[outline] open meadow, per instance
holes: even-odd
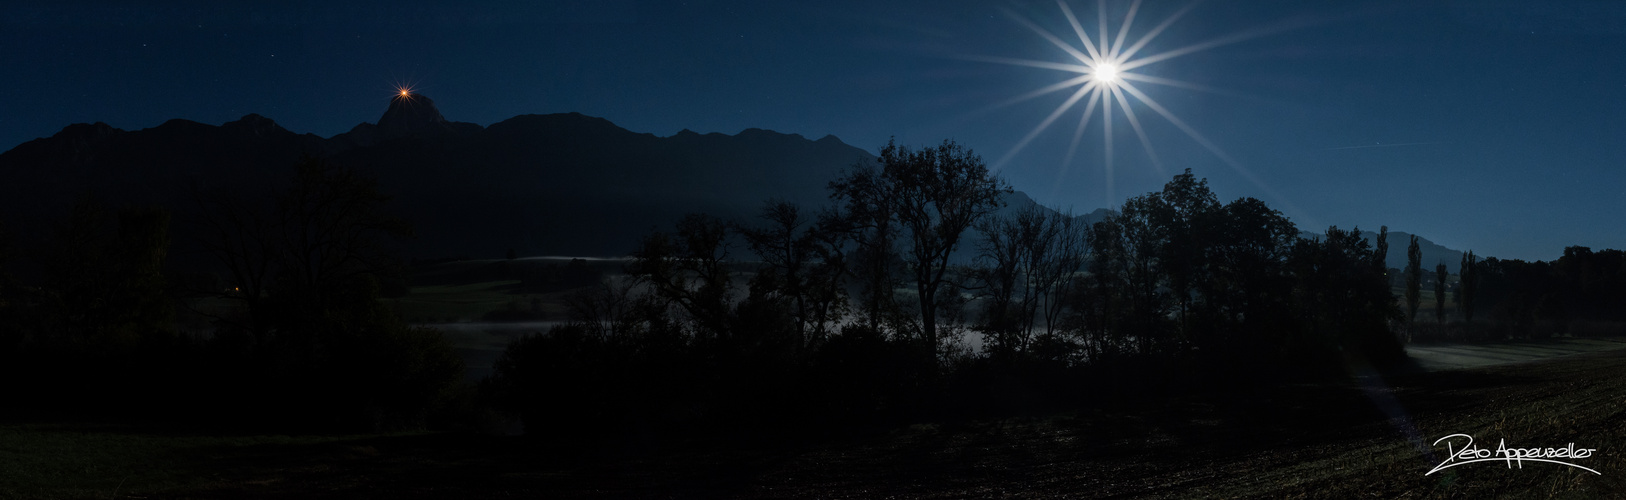
[[[1284,385],[1128,401],[1078,411],[1013,418],[918,423],[898,428],[853,430],[835,434],[729,434],[660,438],[632,430],[610,442],[587,449],[530,438],[504,438],[457,432],[368,435],[217,435],[144,426],[6,424],[0,427],[0,498],[492,498],[498,495],[562,498],[869,498],[898,496],[936,498],[1024,497],[1313,498],[1455,498],[1494,495],[1569,498],[1619,498],[1626,490],[1626,351],[1618,348],[1464,369],[1357,377],[1342,383]],[[1593,457],[1569,461],[1602,474],[1550,463],[1473,463],[1425,475],[1447,457],[1434,440],[1454,433],[1470,434],[1486,449],[1505,438],[1507,446],[1596,448]]]

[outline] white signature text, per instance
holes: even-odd
[[[1596,470],[1558,459],[1578,460],[1590,458],[1597,449],[1576,448],[1574,442],[1563,448],[1508,448],[1505,443],[1505,438],[1501,440],[1495,450],[1475,446],[1473,435],[1459,434],[1446,435],[1433,443],[1437,447],[1442,441],[1446,443],[1449,454],[1445,460],[1428,472],[1425,476],[1448,468],[1471,463],[1491,461],[1504,461],[1510,469],[1516,464],[1522,469],[1525,461],[1553,463],[1578,468],[1600,475]],[[1454,446],[1460,442],[1461,447]]]

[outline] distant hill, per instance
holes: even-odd
[[[34,235],[88,192],[109,205],[131,203],[165,205],[176,212],[175,223],[182,228],[195,219],[194,189],[260,190],[285,183],[297,159],[308,154],[361,169],[377,176],[384,192],[395,196],[391,206],[415,224],[417,236],[406,248],[410,257],[427,258],[448,256],[497,257],[512,248],[522,255],[624,256],[652,228],[668,228],[684,213],[702,211],[730,219],[749,220],[768,198],[790,200],[811,208],[829,203],[826,184],[855,163],[874,162],[875,156],[829,135],[817,140],[752,128],[735,135],[683,131],[669,137],[630,132],[606,120],[576,113],[517,116],[486,127],[446,120],[426,95],[394,99],[377,124],[365,123],[331,138],[291,132],[262,116],[252,115],[218,126],[177,119],[146,130],[124,131],[103,123],[70,125],[51,137],[32,140],[0,155],[0,218],[15,232]],[[1020,193],[1011,196],[1011,210],[1033,201]],[[182,255],[190,251],[178,240]]]
[[[393,195],[392,207],[416,225],[416,237],[406,245],[407,256],[424,259],[453,256],[498,257],[511,248],[522,255],[618,256],[627,254],[650,229],[667,229],[684,213],[699,211],[749,223],[767,199],[789,200],[811,208],[828,204],[827,183],[852,165],[875,161],[873,154],[828,135],[818,140],[752,128],[735,135],[682,131],[668,138],[628,131],[604,119],[574,113],[518,116],[487,126],[447,120],[426,95],[394,99],[380,119],[329,138],[294,133],[255,113],[218,126],[177,119],[149,129],[124,131],[102,123],[69,125],[53,136],[26,142],[0,155],[0,225],[12,234],[41,234],[87,192],[110,206],[131,203],[166,206],[174,211],[178,235],[196,221],[193,191],[219,189],[255,192],[286,183],[298,158],[310,155],[358,168],[377,176],[384,192]],[[1462,253],[1423,240],[1425,268],[1443,259],[1454,273]],[[1407,233],[1390,233],[1389,266],[1404,267]],[[1002,215],[1036,204],[1026,193],[1008,194]],[[1112,211],[1100,209],[1076,214],[1089,224],[1103,219]],[[199,253],[180,237],[174,255],[184,259]],[[965,260],[976,256],[975,241],[968,239],[957,255]]]

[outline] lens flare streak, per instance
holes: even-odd
[[[1194,3],[1181,8],[1131,42],[1129,37],[1143,0],[1135,0],[1126,12],[1116,34],[1110,32],[1105,0],[1098,0],[1097,32],[1093,38],[1073,10],[1064,0],[1057,0],[1058,7],[1076,36],[1079,44],[1070,43],[1029,19],[1009,9],[1003,10],[1007,17],[1059,48],[1077,62],[1055,62],[987,56],[967,56],[969,60],[1061,71],[1074,74],[1065,80],[1025,93],[995,106],[1003,107],[1076,87],[1076,91],[994,163],[995,168],[1001,168],[1081,100],[1086,102],[1082,116],[1072,137],[1057,178],[1058,182],[1078,150],[1085,130],[1098,107],[1101,111],[1103,142],[1103,159],[1108,197],[1112,200],[1114,175],[1113,106],[1117,105],[1160,176],[1167,174],[1134,107],[1144,106],[1162,117],[1215,156],[1281,202],[1287,202],[1214,143],[1136,86],[1134,82],[1222,94],[1226,92],[1194,83],[1131,72],[1136,69],[1221,46],[1281,31],[1284,27],[1251,30],[1140,57],[1135,56],[1198,4]]]

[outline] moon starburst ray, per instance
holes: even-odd
[[[1097,0],[1098,10],[1098,30],[1100,45],[1100,49],[1103,54],[1110,54],[1110,47],[1108,43],[1108,26],[1106,8],[1104,0]]]
[[[1104,167],[1109,195],[1109,199],[1112,199],[1114,172],[1114,148],[1112,118],[1112,101],[1104,92],[1102,96],[1103,122],[1103,145]]]
[[[1079,73],[1086,73],[1092,71],[1091,67],[1079,64],[1059,63],[1044,61],[991,56],[967,55],[956,56],[964,60],[983,62],[1058,70]]]
[[[1096,110],[1099,104],[1099,95],[1102,91],[1098,86],[1089,97],[1089,101],[1074,133],[1063,161],[1063,170],[1065,170],[1065,166],[1070,164],[1089,122]]]
[[[1015,21],[1033,31],[1049,42],[1058,47],[1086,65],[1093,67],[1095,61],[1100,58],[1084,54],[1070,44],[1024,17],[1008,9],[1001,9],[1005,14]]]
[[[1195,83],[1179,80],[1134,73],[1120,73],[1119,77],[1126,80],[1131,80],[1154,84],[1183,88],[1190,90],[1199,91],[1217,94],[1230,95],[1234,94],[1233,92]]]
[[[1093,59],[1098,60],[1106,59],[1092,42],[1073,12],[1062,0],[1057,0],[1057,4],[1062,9],[1063,13]]]
[[[1244,166],[1191,126],[1168,110],[1152,98],[1132,85],[1125,83],[1121,88],[1162,116],[1250,182],[1262,190],[1292,212],[1299,212],[1296,206]]]
[[[1141,0],[1135,0],[1132,4],[1126,15],[1123,23],[1108,53],[1108,59],[1120,62],[1119,53],[1122,49],[1127,35],[1138,10],[1141,4]]]
[[[1240,164],[1194,128],[1168,110],[1154,99],[1131,84],[1125,83],[1120,87],[1125,91],[1170,122],[1224,162],[1239,170],[1244,170]]]
[[[996,104],[991,108],[1000,108],[1012,105],[1083,84],[1093,77],[1091,75],[1083,75],[1053,84]]]
[[[1199,2],[1194,2],[1178,10],[1137,40],[1133,45],[1116,56],[1117,61],[1122,62],[1133,56],[1180,18],[1195,7]]]
[[[1201,51],[1254,38],[1265,36],[1289,29],[1293,26],[1277,26],[1257,29],[1225,36],[1214,39],[1125,62],[1121,64],[1121,70],[1128,70]]]
[[[1063,39],[1039,24],[1008,9],[1004,10],[1007,16],[1064,51],[1078,62],[1054,62],[983,56],[967,58],[974,60],[1071,72],[1077,75],[1025,93],[996,106],[1002,107],[1058,92],[1076,86],[1077,90],[1054,109],[995,163],[995,167],[1002,167],[1082,100],[1087,101],[1056,175],[1058,185],[1084,143],[1083,136],[1099,108],[1102,127],[1102,163],[1108,200],[1115,200],[1115,106],[1122,110],[1123,116],[1159,176],[1168,175],[1137,107],[1143,106],[1172,124],[1188,137],[1290,210],[1297,211],[1289,202],[1211,140],[1142,90],[1136,84],[1158,85],[1228,95],[1233,93],[1186,81],[1136,73],[1132,70],[1218,47],[1260,37],[1295,27],[1293,22],[1264,27],[1220,37],[1146,56],[1138,55],[1176,22],[1191,12],[1200,0],[1180,8],[1142,34],[1130,37],[1144,0],[1133,0],[1113,33],[1109,27],[1106,0],[1097,0],[1096,33],[1090,33],[1065,0],[1057,0],[1057,6],[1078,39],[1077,45]]]
[[[1017,153],[1062,115],[1093,89],[1096,86],[1092,83],[1081,87],[1066,101],[1048,116],[1021,140],[1008,152],[997,161],[994,165],[996,169],[1001,166]]]
[[[1140,141],[1154,168],[1161,178],[1167,175],[1159,157],[1156,153],[1134,110],[1129,105],[1120,88],[1114,88],[1112,94],[1124,112],[1127,120]]]
[[[1067,171],[1082,139],[1083,135],[1101,100],[1102,87],[1097,86],[1087,98],[1088,102],[1072,137],[1067,151],[1060,168],[1057,171],[1052,186],[1051,197],[1055,195],[1056,190],[1060,188],[1062,179]]]

